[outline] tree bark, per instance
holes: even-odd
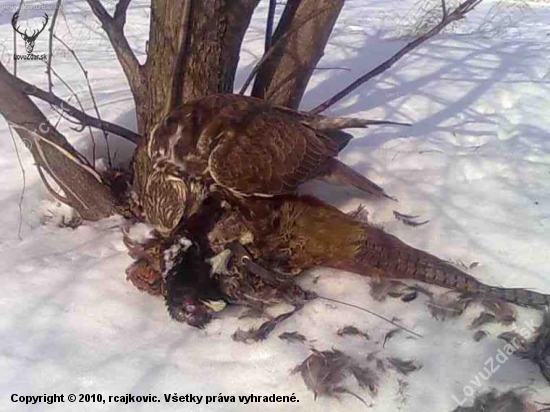
[[[217,93],[232,93],[242,41],[248,27],[254,10],[260,0],[192,0],[189,40],[183,75],[183,100],[187,101]],[[153,0],[152,7],[148,59],[140,69],[144,82],[136,86],[135,98],[139,132],[146,137],[152,126],[159,121],[167,109],[167,100],[171,90],[173,65],[178,52],[183,16],[183,0]],[[144,150],[145,146],[141,145],[136,151],[134,159],[134,189],[140,197],[150,168],[149,162]]]
[[[0,64],[0,112],[7,121],[13,125],[18,135],[30,149],[37,166],[47,173],[59,186],[63,191],[66,203],[77,211],[83,219],[93,221],[110,216],[116,212],[116,204],[115,199],[109,188],[84,162],[79,154],[70,144],[63,135],[59,133],[27,95],[17,87],[17,79],[6,70],[4,66]]]
[[[318,62],[323,55],[325,47],[345,0],[288,0],[287,4],[274,35],[272,47],[276,48],[271,55],[264,63],[258,73],[252,92],[253,96],[263,98],[275,104],[286,106],[296,109],[298,108],[310,78]]]
[[[192,2],[189,46],[184,68],[183,101],[191,100],[215,93],[232,93],[233,86],[241,45],[245,32],[249,25],[252,14],[259,0],[196,0]],[[147,62],[140,68],[144,82],[135,86],[137,91],[135,95],[139,132],[145,134],[159,121],[166,109],[166,103],[172,81],[172,72],[174,60],[177,55],[182,27],[183,0],[152,0],[150,33]]]

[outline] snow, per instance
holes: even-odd
[[[318,299],[276,329],[266,341],[248,345],[231,340],[232,332],[259,322],[239,319],[240,309],[228,308],[203,331],[171,322],[162,301],[139,292],[126,281],[124,271],[131,261],[121,240],[122,219],[116,217],[72,229],[55,224],[70,213],[51,199],[40,182],[27,149],[17,140],[26,181],[20,216],[21,172],[7,124],[0,120],[0,271],[2,282],[0,297],[0,410],[75,410],[72,403],[28,405],[10,402],[10,395],[83,394],[159,396],[159,410],[233,411],[265,409],[269,411],[356,410],[365,407],[352,397],[314,399],[299,375],[289,372],[310,354],[309,345],[291,344],[276,338],[281,332],[300,331],[317,350],[337,348],[362,361],[372,351],[382,358],[394,356],[415,360],[423,368],[407,376],[383,372],[378,396],[374,398],[350,381],[349,389],[373,403],[373,412],[438,410],[451,412],[464,397],[463,390],[477,375],[504,344],[496,337],[503,327],[489,326],[490,336],[476,344],[468,325],[481,312],[479,307],[470,308],[463,317],[443,322],[432,319],[422,298],[406,304],[398,300],[373,302],[365,277],[320,268],[301,278],[300,283],[326,296],[367,307],[423,335],[419,340],[402,331],[382,346],[385,336],[394,326],[358,310]],[[363,199],[353,190],[317,185],[307,188],[347,211],[365,202],[371,220],[410,244],[455,262],[480,263],[471,272],[485,283],[550,292],[548,261],[550,254],[550,116],[550,39],[547,35],[550,7],[547,2],[508,2],[507,14],[490,18],[495,1],[487,1],[464,22],[422,46],[377,79],[368,83],[328,112],[341,116],[352,115],[413,123],[407,128],[384,127],[354,132],[355,137],[341,158],[398,198],[399,203]],[[411,0],[348,0],[321,62],[302,104],[310,109],[409,42],[416,1]],[[107,40],[84,1],[67,1],[56,32],[76,50],[87,68],[102,116],[110,121],[135,128],[132,103],[127,84]],[[535,365],[512,357],[480,389],[519,390],[535,401],[550,402],[550,390]],[[297,395],[298,404],[204,403],[192,405],[165,402],[162,394],[197,395]],[[266,7],[265,0],[258,8],[243,49],[237,89],[261,54]],[[87,110],[94,110],[83,76],[66,50],[59,45],[54,52],[54,68],[80,95]],[[139,59],[143,61],[149,13],[146,0],[132,1],[126,31]],[[12,45],[11,10],[0,10],[2,62],[11,64]],[[19,74],[28,81],[46,87],[43,62],[19,62]],[[77,403],[80,410],[151,410],[148,403]],[[86,130],[79,134],[62,121],[62,131],[91,158],[91,145]],[[430,220],[428,224],[416,228],[403,225],[393,217],[393,210]],[[111,137],[109,142],[118,162],[128,161],[131,145]],[[369,333],[372,339],[336,336],[336,330],[351,324]],[[519,320],[508,329],[521,328],[526,321],[540,322],[540,312],[521,308]],[[102,135],[95,134],[99,158],[106,154]],[[35,50],[47,50],[47,35],[38,37]],[[55,90],[68,99],[68,93],[57,80]],[[145,236],[146,227],[134,229]],[[400,391],[400,380],[409,385]]]

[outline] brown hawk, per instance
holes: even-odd
[[[310,116],[285,108],[273,106],[260,99],[234,95],[213,95],[184,105],[170,113],[154,127],[148,139],[147,152],[152,169],[147,178],[143,193],[143,208],[148,220],[163,236],[169,236],[182,218],[196,213],[204,199],[213,191],[223,193],[226,200],[253,197],[269,197],[294,193],[301,184],[313,179],[322,179],[332,182],[350,184],[364,191],[377,196],[387,196],[381,188],[336,160],[337,153],[351,140],[351,135],[338,130],[351,124],[345,122],[331,122],[320,116]],[[370,122],[365,122],[360,125],[364,127]]]
[[[297,195],[298,186],[312,179],[323,179],[351,184],[367,192],[380,196],[386,196],[380,188],[337,161],[336,156],[352,137],[339,129],[351,125],[344,121],[340,123],[275,106],[255,98],[230,95],[214,95],[186,104],[169,114],[154,127],[149,137],[146,152],[150,166],[143,191],[143,208],[148,220],[164,238],[167,246],[172,244],[172,236],[180,224],[196,246],[186,253],[178,253],[177,259],[182,260],[168,271],[164,270],[167,304],[173,317],[201,327],[209,318],[207,303],[224,295],[239,296],[251,286],[258,296],[265,296],[263,284],[255,282],[248,277],[243,280],[226,275],[227,261],[211,265],[222,269],[210,269],[204,264],[207,257],[225,257],[226,245],[234,241],[247,244],[252,257],[266,267],[291,275],[316,266],[326,266],[367,275],[395,278],[410,278],[459,290],[481,294],[529,306],[540,306],[550,303],[550,296],[520,289],[506,289],[484,285],[471,276],[434,256],[408,246],[397,238],[348,215],[316,199]],[[139,287],[157,289],[156,266],[142,261],[131,278]],[[222,207],[222,200],[228,202],[231,207]],[[213,275],[221,275],[216,283]]]

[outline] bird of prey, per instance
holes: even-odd
[[[222,193],[226,201],[251,197],[264,198],[295,193],[300,185],[313,179],[320,179],[335,183],[348,184],[375,196],[388,197],[382,189],[336,159],[339,152],[351,139],[351,135],[339,129],[350,127],[366,127],[371,124],[392,123],[354,119],[331,119],[319,116],[312,116],[281,107],[272,106],[263,100],[245,96],[227,95],[214,95],[186,104],[170,113],[152,129],[147,144],[147,156],[152,168],[147,174],[142,196],[143,208],[148,221],[164,236],[170,236],[183,217],[188,217],[196,213],[204,199],[214,191]]]
[[[310,116],[280,107],[274,107],[261,100],[242,96],[214,95],[185,105],[166,116],[152,131],[147,146],[148,167],[142,195],[143,209],[148,220],[157,231],[164,246],[151,246],[152,255],[147,253],[128,271],[129,278],[139,287],[164,292],[172,317],[199,327],[209,319],[210,302],[224,295],[235,300],[246,298],[241,291],[251,287],[250,293],[264,296],[265,278],[259,283],[248,277],[236,287],[226,267],[229,257],[226,246],[236,241],[245,246],[258,266],[293,276],[315,266],[324,266],[382,278],[414,279],[464,292],[472,292],[528,306],[542,306],[550,303],[550,296],[522,289],[506,289],[486,285],[441,259],[407,245],[395,237],[314,198],[296,194],[298,186],[312,179],[327,178],[332,181],[346,182],[378,196],[386,196],[383,190],[336,161],[335,157],[350,137],[339,128],[367,123],[352,119],[330,119]],[[183,232],[195,247],[177,253],[166,269],[166,254],[160,252],[171,247]],[[199,262],[212,258],[213,270]],[[162,272],[165,277],[159,282],[158,278]],[[169,290],[162,290],[163,283]]]

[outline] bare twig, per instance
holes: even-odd
[[[23,214],[22,205],[26,188],[26,177],[25,170],[22,163],[18,147],[17,146],[15,137],[11,126],[8,123],[8,127],[14,147],[16,154],[17,160],[21,171],[23,184],[18,204],[19,210],[18,238],[22,241],[21,232],[22,228]]]
[[[467,0],[458,6],[452,13],[448,13],[444,15],[442,21],[425,34],[419,37],[405,46],[383,63],[359,78],[342,90],[310,111],[311,114],[317,114],[322,112],[348,95],[358,87],[389,69],[398,61],[414,49],[432,37],[439,33],[452,22],[462,19],[466,15],[484,0]]]
[[[187,59],[189,46],[191,27],[192,21],[191,16],[193,4],[193,0],[184,0],[182,15],[182,22],[178,42],[178,51],[174,60],[172,70],[172,82],[168,104],[167,113],[182,104],[183,100],[183,89],[185,73],[186,72],[185,67]]]
[[[13,39],[14,55],[18,54],[17,53],[17,33],[14,29],[13,34]],[[13,74],[16,78],[17,76],[17,65],[18,61],[15,57],[13,60],[14,70]],[[23,0],[20,0],[18,11],[19,13],[21,10],[21,8],[23,4]]]
[[[262,57],[257,63],[254,67],[244,83],[240,91],[239,90],[239,95],[243,95],[246,91],[248,87],[254,79],[257,73],[260,69],[263,64],[274,52],[277,48],[283,44],[285,39],[292,34],[296,32],[305,24],[327,11],[331,9],[331,7],[325,7],[316,12],[311,14],[305,21],[298,25],[293,29],[286,32],[280,37],[277,40],[265,54]]]
[[[270,0],[269,5],[267,20],[266,27],[265,41],[265,45],[264,54],[271,48],[273,39],[273,33],[274,19],[277,5],[276,0]]]
[[[75,98],[82,112],[85,113],[84,107],[78,95],[68,83],[54,70],[50,68],[53,73],[63,84],[71,93]],[[89,124],[88,125],[80,123],[83,128],[87,126],[89,130],[90,137],[92,142],[92,165],[95,165],[96,155],[96,144],[94,135]],[[60,112],[58,112],[62,118],[66,119],[70,122],[73,122],[64,115],[63,111]],[[52,108],[56,106],[52,106]]]
[[[51,70],[53,54],[53,39],[55,27],[60,8],[61,8],[61,0],[57,0],[56,7],[52,19],[51,25],[49,29],[49,53],[46,70],[48,81],[48,89],[51,94],[53,86],[51,75]]]
[[[441,0],[442,6],[443,18],[444,20],[447,16],[447,9],[446,2],[445,0]]]
[[[71,54],[77,63],[84,74],[87,85],[92,101],[96,115],[100,122],[102,123],[101,116],[97,104],[94,93],[89,80],[88,72],[85,68],[74,50],[68,46],[65,42],[54,34],[54,38],[58,40]],[[110,147],[109,143],[108,136],[105,129],[101,127],[106,144],[108,163],[112,169],[112,163],[110,151]]]
[[[115,124],[92,117],[88,115],[54,94],[39,88],[34,85],[30,84],[19,78],[15,78],[14,81],[14,85],[18,87],[21,91],[30,96],[33,96],[56,106],[60,108],[70,116],[76,119],[83,125],[89,125],[95,128],[102,129],[111,132],[137,144],[142,140],[142,137],[138,134],[130,130]]]
[[[99,20],[111,43],[126,76],[129,80],[129,84],[131,88],[140,83],[138,80],[142,77],[140,70],[140,65],[125,36],[123,30],[126,19],[126,13],[130,0],[120,0],[115,9],[115,18],[111,17],[99,0],[86,0],[90,6],[94,14]],[[134,95],[138,94],[138,90],[132,90]]]
[[[423,336],[415,332],[404,327],[389,319],[370,310],[369,309],[335,299],[323,296],[316,294],[319,299],[330,301],[361,310],[381,319],[416,337],[423,338]]]

